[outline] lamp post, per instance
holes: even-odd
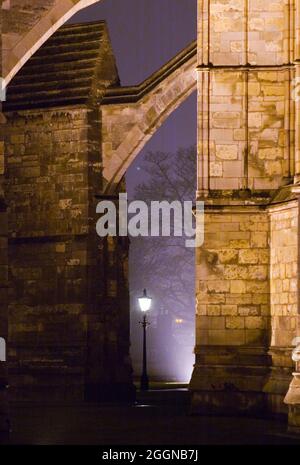
[[[147,320],[146,313],[150,308],[152,299],[147,296],[146,289],[143,290],[143,296],[138,299],[139,303],[140,309],[143,313],[143,319],[141,323],[143,330],[143,366],[141,378],[140,383],[140,387],[141,391],[149,390],[149,381],[147,373],[147,349],[146,330],[149,323]]]

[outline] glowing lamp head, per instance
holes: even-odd
[[[143,296],[138,299],[139,303],[140,309],[142,312],[146,312],[150,309],[152,300],[151,298],[147,296],[146,289],[144,289],[143,294]]]

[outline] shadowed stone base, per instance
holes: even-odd
[[[223,389],[216,387],[213,385],[210,390],[201,390],[191,389],[192,396],[191,409],[191,414],[220,415],[261,415],[267,413],[267,400],[266,396],[262,391],[256,390],[243,390],[239,388],[234,379],[232,382],[223,382]],[[249,380],[249,384],[253,383],[253,379]]]
[[[289,387],[291,376],[291,370],[286,367],[272,367],[270,374],[266,383],[264,387],[264,393],[266,394],[267,406],[267,410],[270,414],[287,416],[288,412],[288,409],[284,402],[284,399]]]
[[[288,410],[283,401],[284,399],[284,395],[269,393],[243,391],[239,392],[221,391],[192,391],[191,414],[222,415],[245,415],[278,416],[287,417],[288,413]],[[295,412],[288,414],[293,416],[296,416]],[[299,410],[299,422],[300,420],[300,408]]]
[[[85,390],[85,401],[90,402],[126,402],[131,403],[135,402],[136,398],[136,389],[134,385],[129,383],[117,383],[115,384],[90,384],[86,385]]]
[[[9,413],[8,400],[7,377],[6,369],[1,362],[0,364],[0,439],[6,437],[10,430],[10,424]]]
[[[34,378],[32,384],[20,384],[11,388],[10,397],[13,401],[36,402],[57,402],[61,403],[80,402],[84,401],[89,402],[135,402],[135,386],[129,382],[119,383],[86,383],[78,376],[77,383],[75,377],[62,376],[59,384],[59,377],[51,377],[46,372],[43,380],[41,376]]]
[[[288,409],[284,402],[284,398],[289,386],[290,374],[287,370],[273,368],[263,367],[246,367],[214,367],[198,368],[199,371],[197,377],[193,376],[190,386],[190,390],[192,395],[191,410],[192,414],[244,415],[264,415],[287,416]],[[200,382],[198,376],[203,376]],[[300,424],[300,409],[299,411],[299,426]]]
[[[263,414],[266,410],[266,401],[263,393],[243,391],[245,392],[215,391],[194,391],[192,395],[191,414],[216,415],[259,415]]]
[[[189,387],[192,395],[191,413],[200,414],[236,415],[243,414],[255,415],[266,414],[267,410],[267,397],[264,391],[264,387],[268,379],[270,372],[270,358],[264,348],[260,347],[235,347],[231,346],[223,347],[208,347],[197,348],[197,360]]]
[[[288,421],[288,431],[291,432],[295,433],[300,434],[300,405],[292,405],[294,406],[289,406]]]

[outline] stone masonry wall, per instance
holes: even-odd
[[[299,333],[298,292],[298,239],[299,235],[298,202],[295,200],[283,205],[275,206],[270,208],[270,296],[272,327],[270,354],[272,358],[272,369],[270,377],[265,387],[265,391],[267,392],[271,410],[284,411],[284,405],[280,402],[287,392],[291,379],[291,372],[294,368],[294,364],[291,358],[291,349],[293,340]]]
[[[107,267],[107,247],[96,235],[96,195],[102,189],[99,109],[69,108],[44,111],[27,111],[7,115],[6,149],[8,170],[7,197],[9,208],[9,245],[10,281],[12,288],[9,307],[9,357],[11,390],[13,398],[73,399],[89,399],[98,400],[103,396],[112,395],[116,384],[124,390],[130,381],[130,363],[128,359],[129,336],[120,343],[119,333],[126,331],[126,326],[121,328],[123,317],[115,318],[119,310],[118,279],[113,283],[105,274]],[[128,309],[124,303],[122,311],[128,319]]]
[[[276,189],[282,185],[283,179],[290,176],[289,143],[288,125],[285,128],[285,101],[287,73],[283,71],[277,72],[251,72],[246,77],[245,72],[225,72],[217,71],[212,74],[212,81],[210,95],[210,146],[209,157],[210,161],[209,172],[210,181],[209,185],[210,189],[239,189],[248,188],[257,190],[264,189]]]
[[[88,137],[87,112],[83,110],[64,111],[7,115],[8,129],[6,136],[7,170],[7,196],[9,207],[9,257],[12,292],[9,308],[9,355],[12,395],[25,397],[40,396],[78,398],[83,396],[85,347],[87,327],[85,307],[87,302],[87,285],[86,281],[88,220],[88,164],[87,151]]]
[[[292,340],[296,335],[298,312],[298,209],[297,200],[294,203],[283,207],[273,207],[270,212],[271,226],[271,235],[270,239],[271,253],[270,279],[271,281],[271,312],[273,324],[272,345],[279,347],[288,347],[292,345]]]
[[[235,209],[208,213],[206,217],[204,249],[198,250],[197,271],[197,315],[203,315],[197,322],[197,327],[201,334],[202,343],[208,345],[224,345],[224,342],[233,345],[255,345],[263,347],[268,343],[270,326],[269,307],[269,287],[268,282],[269,250],[268,244],[269,232],[269,223],[268,214],[257,211],[253,213],[245,207],[237,212]]]
[[[297,169],[299,139],[298,110],[292,98],[292,81],[298,69],[294,62],[299,56],[297,29],[299,18],[299,4],[293,0],[250,0],[198,0],[198,199],[206,202],[205,220],[207,232],[204,245],[197,254],[196,363],[191,383],[194,411],[212,410],[231,411],[263,410],[267,408],[278,413],[284,412],[283,399],[291,374],[291,335],[295,333],[298,304],[295,300],[298,290],[294,274],[298,265],[295,222],[294,195],[280,195],[283,187],[293,182]],[[279,207],[269,207],[273,200],[285,208],[293,218],[283,218],[287,213],[279,212]]]
[[[197,299],[196,322],[197,345],[195,350],[196,356],[196,364],[190,387],[193,392],[193,401],[201,411],[217,411],[220,407],[223,411],[254,410],[262,405],[262,398],[258,401],[250,392],[255,393],[259,396],[263,389],[269,358],[267,353],[270,337],[270,310],[268,277],[269,257],[268,241],[269,237],[269,219],[267,213],[256,208],[238,207],[233,206],[212,211],[207,206],[204,245],[197,251],[196,280],[196,291]],[[222,392],[221,399],[218,395]],[[230,395],[230,399],[225,398]]]
[[[263,0],[212,0],[208,2],[200,0],[200,4],[209,3],[211,32],[210,37],[210,55],[213,63],[217,65],[239,65],[243,62],[247,53],[247,62],[253,65],[264,65],[269,64],[278,65],[289,61],[288,55],[290,47],[290,40],[294,38],[290,33],[290,24],[288,20],[293,15],[293,0],[271,0],[267,2]]]
[[[276,189],[293,176],[295,171],[294,148],[295,129],[293,120],[295,111],[294,103],[291,99],[291,82],[295,71],[288,65],[294,60],[294,0],[264,2],[260,0],[231,0],[224,2],[216,0],[199,0],[198,41],[198,85],[199,107],[198,117],[199,171],[199,190],[216,189]]]

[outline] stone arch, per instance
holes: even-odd
[[[190,45],[148,79],[138,86],[109,90],[104,100],[102,108],[102,129],[103,176],[105,183],[105,193],[113,193],[123,177],[128,167],[152,136],[166,120],[170,114],[178,108],[196,89],[197,82],[196,77],[196,42]]]
[[[3,45],[3,76],[6,86],[27,61],[47,40],[52,34],[75,14],[79,11],[102,0],[48,0],[45,5],[45,0],[29,0],[27,3],[28,19],[20,25],[19,18],[22,14],[20,7],[12,2],[11,6],[3,11],[4,22]],[[6,34],[6,24],[9,30]]]

